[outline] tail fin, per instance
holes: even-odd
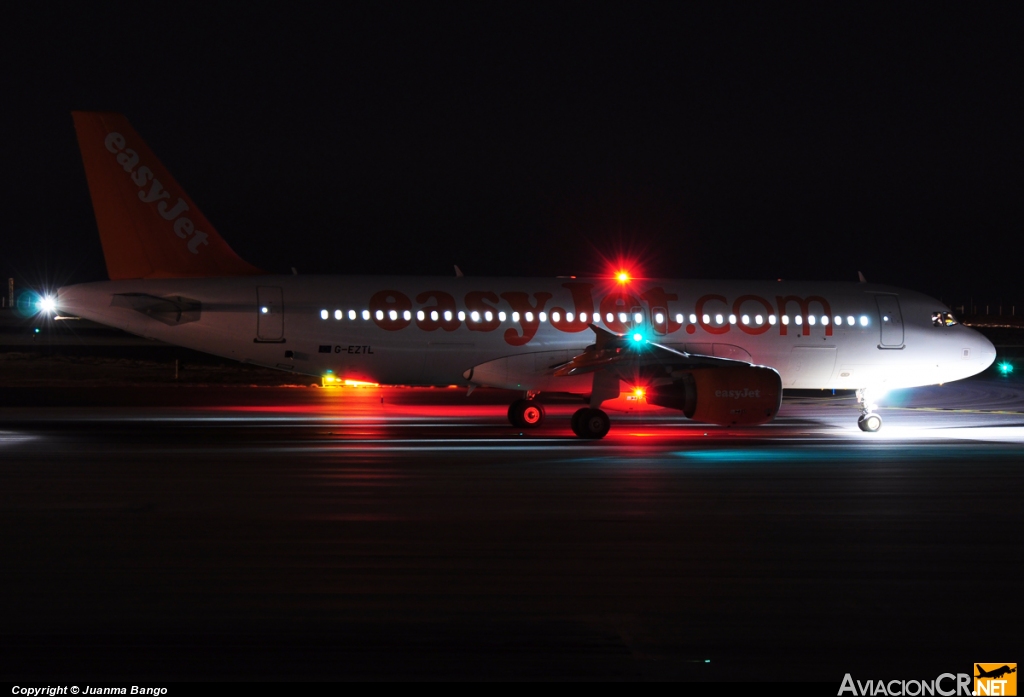
[[[258,275],[264,273],[244,261],[230,248],[136,132],[122,114],[103,112],[72,112],[109,276],[111,280],[129,279]]]

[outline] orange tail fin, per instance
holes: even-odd
[[[72,112],[110,280],[131,279],[259,275],[264,273],[244,261],[228,246],[198,208],[121,114],[102,112]]]

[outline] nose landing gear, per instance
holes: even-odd
[[[858,403],[861,405],[862,413],[857,422],[858,426],[862,431],[869,432],[876,432],[882,427],[882,419],[880,415],[875,412],[877,405],[872,402],[866,389],[859,389],[856,393]]]
[[[867,432],[876,432],[881,428],[882,422],[882,418],[878,414],[872,413],[863,413],[858,419],[858,425],[861,430]]]

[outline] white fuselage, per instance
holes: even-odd
[[[305,374],[393,384],[426,385],[474,384],[534,391],[589,393],[592,376],[553,377],[549,368],[579,354],[596,339],[589,323],[618,334],[641,334],[643,339],[687,352],[736,359],[777,369],[784,388],[886,389],[942,383],[978,374],[996,359],[993,345],[977,332],[960,324],[935,326],[932,314],[948,310],[940,302],[913,291],[869,284],[777,282],[576,279],[290,276],[109,281],[60,288],[57,301],[59,313],[76,315],[146,337],[241,361]]]

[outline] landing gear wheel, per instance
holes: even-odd
[[[878,414],[872,413],[867,413],[860,416],[857,423],[861,430],[867,432],[876,432],[882,427],[882,418]]]
[[[858,426],[862,431],[869,432],[876,432],[882,427],[882,417],[873,411],[878,408],[872,397],[877,394],[870,388],[860,388],[856,393],[858,402],[860,406],[862,414],[858,419]]]
[[[571,420],[571,428],[574,434],[580,437],[583,437],[581,432],[580,419],[588,410],[587,408],[581,408],[573,413]]]
[[[610,420],[606,413],[599,409],[583,408],[573,414],[571,422],[573,432],[579,437],[589,439],[599,439],[604,437],[610,429]]]
[[[532,428],[540,426],[544,419],[545,415],[543,407],[534,400],[528,400],[522,399],[514,402],[510,406],[508,410],[508,419],[512,425],[522,428]]]

